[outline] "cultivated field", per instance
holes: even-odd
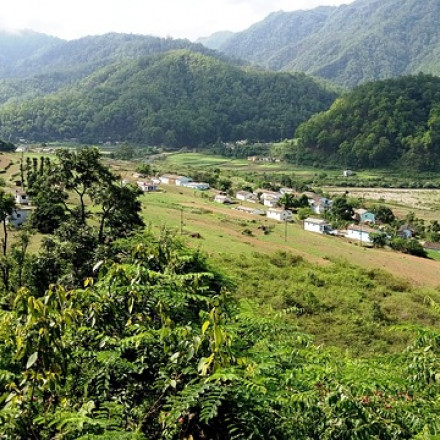
[[[348,189],[349,196],[355,197],[361,199],[375,201],[385,203],[390,206],[397,217],[404,217],[409,211],[413,211],[418,217],[428,220],[435,219],[440,220],[440,189],[406,189],[374,188],[351,188],[325,187],[324,190],[330,194],[337,195],[345,194]]]

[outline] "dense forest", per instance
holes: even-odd
[[[34,157],[20,163],[24,183],[33,200],[37,211],[53,214],[32,217],[32,228],[19,232],[12,246],[2,247],[0,254],[0,434],[4,439],[67,440],[137,440],[330,439],[436,440],[440,431],[439,380],[440,336],[434,325],[438,318],[440,297],[437,289],[416,289],[378,270],[365,270],[336,261],[317,269],[298,256],[286,254],[238,256],[213,261],[164,230],[156,235],[142,224],[138,190],[125,185],[102,163],[97,149],[75,151],[59,150],[56,159]],[[310,328],[323,325],[330,332],[335,329],[343,346],[357,338],[360,352],[371,341],[377,354],[355,359],[347,351],[319,346],[301,328],[308,316]],[[4,221],[13,206],[13,196],[0,192],[0,221]],[[31,252],[29,244],[36,230],[47,227],[40,249]],[[412,321],[404,317],[407,309],[417,318]],[[402,340],[406,340],[408,348],[400,350]],[[393,343],[394,349],[383,347]]]
[[[0,134],[3,138],[12,140],[22,138],[38,141],[62,140],[74,138],[80,142],[129,141],[157,145],[164,144],[170,147],[193,146],[214,143],[218,138],[225,141],[243,139],[259,141],[269,141],[291,137],[298,125],[306,120],[313,114],[327,108],[337,96],[303,74],[272,73],[247,70],[205,55],[186,50],[179,50],[137,59],[132,61],[126,60],[97,70],[79,82],[42,97],[30,97],[26,99],[10,99],[0,107]]]
[[[359,86],[335,101],[329,110],[314,116],[310,120],[299,127],[296,133],[298,138],[297,159],[323,160],[347,167],[385,167],[406,168],[413,171],[438,171],[440,167],[440,78],[421,74],[421,75],[369,83]]]
[[[218,46],[217,38],[213,40],[214,47],[231,56],[238,57],[275,70],[300,71],[350,87],[367,81],[389,78],[422,72],[436,74],[440,73],[438,55],[440,48],[440,31],[436,21],[440,11],[440,0],[419,1],[415,0],[357,0],[347,5],[336,7],[320,7],[312,10],[274,13],[261,22],[255,24],[248,29],[230,36],[224,43]],[[209,40],[205,39],[203,43],[211,47]]]

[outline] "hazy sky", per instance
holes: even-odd
[[[186,0],[20,0],[3,0],[0,9],[0,28],[9,30],[30,29],[67,39],[72,39],[87,35],[101,34],[112,31],[117,32],[145,34],[178,38],[188,38],[193,40],[201,36],[207,36],[219,30],[240,31],[261,20],[271,12],[280,10],[289,11],[300,9],[311,9],[320,5],[337,5],[350,3],[354,0]]]

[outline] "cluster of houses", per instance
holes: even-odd
[[[357,222],[350,225],[344,230],[334,230],[331,226],[329,222],[321,218],[306,218],[303,223],[304,227],[304,230],[323,234],[328,234],[340,236],[344,236],[349,239],[359,241],[362,243],[372,243],[371,233],[378,232],[369,226],[376,224],[375,214],[363,208],[360,209],[354,209],[353,221]]]
[[[207,190],[211,187],[208,183],[202,182],[194,182],[191,178],[184,176],[169,174],[165,174],[157,178],[155,177],[151,178],[139,173],[134,173],[132,177],[136,179],[135,184],[144,192],[151,192],[158,191],[161,184],[172,185],[190,188],[197,190]],[[128,179],[123,179],[122,182],[124,184],[132,183],[132,181]]]
[[[297,193],[291,188],[282,188],[277,192],[264,189],[259,189],[253,192],[247,191],[240,191],[236,193],[235,198],[239,201],[262,204],[269,209],[265,210],[241,205],[234,209],[250,214],[257,215],[265,215],[271,219],[284,222],[292,220],[293,215],[291,210],[287,210],[280,207],[280,200],[284,194],[289,193],[297,197],[305,195],[307,197],[310,209],[319,217],[332,207],[332,200],[312,192]],[[371,234],[376,231],[370,226],[375,224],[375,217],[373,213],[365,209],[355,209],[353,219],[354,223],[346,228],[344,231],[334,230],[328,222],[322,218],[306,218],[303,223],[304,230],[317,233],[344,236],[352,240],[357,240],[363,243],[372,243]],[[232,197],[222,194],[217,194],[214,199],[216,202],[226,204],[233,203]]]
[[[253,192],[247,191],[238,191],[235,195],[235,200],[242,202],[246,202],[256,204],[261,204],[267,208],[266,210],[239,205],[233,209],[255,215],[265,215],[271,219],[284,222],[288,221],[292,221],[293,215],[292,211],[281,207],[280,200],[284,194],[289,193],[298,196],[303,195],[295,193],[294,189],[285,187],[277,191],[273,191],[265,189],[258,189]],[[304,193],[308,197],[310,206],[313,212],[317,214],[321,214],[331,206],[331,200],[311,192]],[[233,203],[233,199],[227,195],[221,194],[217,194],[214,199],[216,203],[229,204]]]
[[[363,208],[354,210],[353,223],[343,230],[334,230],[330,223],[321,217],[332,205],[332,200],[312,192],[296,193],[294,189],[285,187],[277,191],[273,191],[265,189],[258,189],[252,192],[243,190],[236,193],[234,198],[222,192],[217,193],[214,197],[214,202],[222,204],[235,204],[235,210],[251,215],[265,216],[271,219],[282,222],[290,222],[293,218],[292,211],[281,207],[280,201],[284,194],[291,194],[296,197],[306,196],[311,210],[317,217],[308,217],[303,222],[304,231],[345,237],[348,239],[358,241],[362,244],[369,244],[373,242],[371,234],[378,231],[370,226],[376,225],[376,219],[374,213]],[[157,191],[160,184],[172,185],[200,190],[210,190],[210,184],[203,182],[196,182],[185,176],[170,174],[165,174],[157,178],[149,178],[145,180],[145,176],[134,173],[133,177],[137,178],[136,184],[145,192]],[[404,225],[398,230],[397,235],[404,238],[412,238],[416,232],[408,225]],[[243,205],[236,202],[242,203],[255,204],[256,206]]]

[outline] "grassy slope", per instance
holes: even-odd
[[[315,336],[317,342],[332,345],[358,353],[384,352],[398,350],[406,345],[408,340],[404,333],[390,330],[395,324],[414,323],[433,325],[438,321],[438,317],[425,301],[428,296],[440,302],[439,289],[434,287],[440,286],[439,262],[417,258],[385,250],[362,248],[345,240],[302,231],[301,223],[287,224],[287,242],[285,225],[262,217],[249,215],[235,211],[230,207],[215,203],[206,196],[211,194],[162,184],[163,192],[141,195],[145,221],[155,230],[170,229],[179,234],[182,220],[185,240],[192,246],[199,247],[208,254],[211,260],[236,282],[238,297],[254,300],[264,311],[285,309],[297,305],[304,311],[299,316],[295,313],[286,315],[303,330]],[[135,164],[112,162],[113,168],[126,177],[130,175]],[[14,163],[3,176],[9,179],[18,171],[19,156],[11,156]],[[205,158],[204,166],[216,166],[221,158]],[[270,226],[271,232],[267,235],[257,228],[261,225]],[[192,232],[200,232],[202,239],[189,237]],[[34,252],[41,237],[36,236],[32,248]],[[413,283],[432,287],[414,288]],[[252,236],[243,235],[244,230],[252,231]],[[192,156],[197,164],[200,158]],[[291,253],[301,257],[290,258]],[[389,277],[388,272],[400,278]],[[234,165],[242,161],[230,161]],[[276,251],[285,253],[277,256]],[[354,267],[348,261],[359,265]]]
[[[182,188],[163,185],[164,192],[142,195],[145,220],[158,228],[165,227],[180,232],[181,210],[183,206],[184,232],[199,232],[203,239],[189,239],[193,245],[200,247],[209,254],[237,254],[253,252],[271,253],[278,250],[288,251],[302,256],[313,262],[324,263],[329,259],[344,259],[366,268],[384,268],[393,275],[406,279],[417,285],[440,286],[440,274],[438,262],[386,250],[361,247],[344,239],[305,232],[300,222],[287,225],[287,241],[285,241],[285,225],[262,217],[249,215],[235,211],[231,207],[218,204],[207,198],[202,198],[202,193]],[[261,224],[273,227],[271,234],[265,235],[258,228]],[[244,229],[249,229],[253,235],[249,236],[243,235]]]

